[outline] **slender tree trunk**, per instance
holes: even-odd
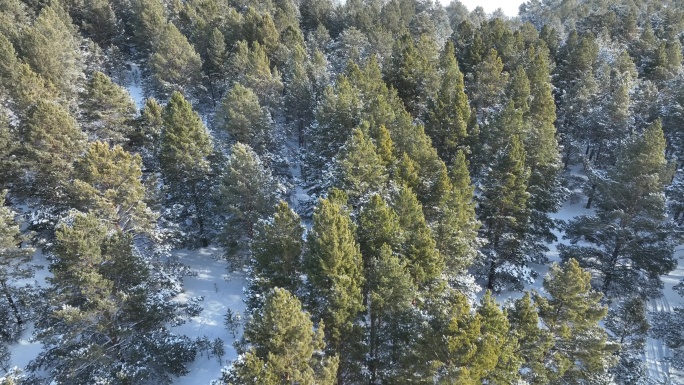
[[[602,287],[602,291],[605,296],[608,297],[608,291],[613,280],[614,276],[613,272],[618,259],[621,248],[618,243],[615,247],[611,255],[609,266],[609,270],[605,272],[604,282]]]
[[[496,266],[494,262],[490,262],[490,267],[488,272],[488,276],[487,289],[492,291],[494,290],[495,274]]]
[[[595,196],[596,184],[593,184],[592,187],[591,192],[588,198],[588,201],[585,207],[586,209],[590,209],[592,205],[594,194]]]

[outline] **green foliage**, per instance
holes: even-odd
[[[121,87],[113,83],[111,79],[101,72],[96,71],[86,85],[86,89],[82,96],[81,108],[83,112],[83,122],[84,128],[88,133],[91,140],[97,139],[112,144],[125,144],[131,136],[133,129],[132,123],[137,111],[134,103],[129,94]]]
[[[275,385],[287,383],[295,383],[305,385],[332,385],[336,383],[336,377],[338,358],[334,356],[322,357],[319,352],[325,348],[323,323],[315,330],[309,314],[302,311],[300,302],[285,289],[275,288],[268,295],[262,309],[257,310],[245,326],[244,339],[250,345],[247,350],[221,378],[222,383],[233,385]]]
[[[84,142],[82,133],[74,120],[67,110],[54,102],[39,100],[36,105],[29,110],[20,130],[20,137],[22,141],[22,164],[25,174],[23,182],[29,192],[55,203],[63,203],[65,186],[67,185],[71,175],[73,162],[82,150]]]
[[[230,155],[219,190],[220,207],[228,216],[223,226],[220,242],[224,247],[226,256],[231,262],[232,268],[237,268],[246,263],[249,252],[248,242],[254,237],[255,227],[260,219],[266,219],[272,212],[276,202],[276,190],[277,186],[269,170],[265,168],[257,154],[247,145],[238,142],[231,147]]]
[[[74,163],[74,179],[69,189],[72,205],[82,211],[90,211],[119,231],[138,233],[151,231],[157,216],[145,203],[146,192],[141,180],[142,174],[141,167],[142,163],[140,155],[132,155],[119,146],[111,147],[107,144],[102,142],[93,142],[88,147],[84,155]]]
[[[350,203],[354,208],[361,202],[365,201],[372,194],[383,190],[387,183],[387,173],[382,160],[376,151],[376,147],[370,139],[364,133],[361,129],[354,129],[350,137],[345,144],[337,161],[338,175],[338,185],[348,194],[351,201]]]
[[[57,1],[50,6],[43,8],[33,24],[21,37],[21,57],[30,65],[33,70],[58,88],[63,95],[70,95],[74,93],[78,78],[81,73],[81,59],[79,47],[79,41],[75,38],[73,26],[69,17]]]
[[[482,232],[488,243],[483,250],[487,257],[486,264],[487,288],[491,290],[498,290],[509,284],[520,285],[520,280],[531,279],[523,274],[525,269],[527,258],[523,250],[523,244],[528,225],[529,215],[527,186],[529,177],[529,170],[525,165],[525,151],[518,135],[515,135],[497,156],[483,188],[483,193],[480,199],[480,220],[483,224]]]
[[[608,343],[606,332],[598,323],[607,315],[607,308],[600,304],[601,294],[591,289],[591,274],[580,267],[577,261],[570,259],[562,267],[555,264],[550,268],[549,275],[544,281],[544,288],[548,293],[548,297],[535,294],[534,299],[538,309],[539,317],[550,334],[553,341],[550,348],[544,351],[542,358],[544,370],[537,373],[536,383],[564,384],[588,381],[592,376],[605,371],[615,363],[614,346]]]
[[[301,283],[299,277],[302,272],[302,256],[304,228],[298,215],[284,201],[280,201],[275,208],[275,214],[267,220],[259,221],[255,227],[253,240],[251,244],[251,251],[254,262],[253,267],[255,276],[252,291],[262,296],[271,289],[277,287],[283,288],[295,294]]]
[[[155,95],[162,100],[168,98],[173,91],[193,94],[201,78],[201,59],[187,39],[171,22],[164,26],[158,41],[152,46],[154,53],[150,59],[150,65],[153,75],[153,86]]]
[[[354,326],[354,321],[363,309],[362,300],[362,289],[364,282],[362,258],[358,244],[355,239],[354,228],[348,214],[340,204],[330,200],[321,199],[315,209],[312,227],[307,236],[307,251],[304,256],[304,267],[307,274],[310,287],[308,299],[314,314],[325,322],[327,328],[326,333],[331,348],[335,351],[339,350],[342,344],[349,341],[348,337]]]
[[[254,91],[238,83],[228,92],[221,103],[217,117],[218,125],[220,129],[224,130],[229,134],[232,141],[239,142],[249,145],[256,151],[261,154],[273,146],[273,137],[270,114],[260,106],[258,98]]]
[[[427,134],[431,137],[433,145],[437,150],[442,160],[450,166],[459,147],[464,147],[464,140],[467,135],[467,125],[470,119],[470,112],[469,101],[464,89],[463,76],[459,69],[455,56],[453,43],[448,42],[440,59],[441,83],[438,91],[428,104],[428,111],[425,125]]]
[[[566,233],[572,244],[558,248],[563,259],[575,258],[585,267],[595,272],[600,289],[607,297],[612,298],[635,294],[646,297],[653,296],[661,286],[659,276],[672,270],[676,265],[673,255],[674,247],[680,236],[665,219],[665,205],[664,186],[669,182],[671,173],[665,158],[665,141],[660,122],[656,121],[641,135],[635,135],[623,147],[619,153],[616,165],[602,173],[595,172],[590,175],[596,185],[595,198],[597,202],[596,214],[580,216],[568,224]],[[579,240],[586,240],[588,244],[578,245]]]

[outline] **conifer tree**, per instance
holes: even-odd
[[[14,89],[14,83],[19,75],[20,65],[21,64],[17,57],[16,51],[11,41],[4,35],[0,32],[0,85],[1,89],[8,93],[10,89]]]
[[[444,197],[440,205],[436,222],[433,226],[434,236],[437,248],[444,257],[448,274],[453,277],[465,272],[473,263],[478,253],[477,249],[479,245],[477,237],[480,226],[475,213],[475,203],[473,197],[474,188],[471,182],[468,170],[468,166],[465,155],[461,150],[455,156],[451,172],[452,188]]]
[[[665,205],[664,188],[671,178],[665,157],[665,141],[660,121],[656,121],[641,135],[636,135],[630,139],[619,153],[616,165],[607,170],[605,174],[595,174],[596,191],[595,196],[597,208],[595,215],[581,215],[567,225],[566,236],[572,243],[558,247],[563,259],[573,258],[596,275],[598,287],[609,299],[637,294],[643,297],[650,297],[656,294],[661,286],[659,276],[671,271],[676,265],[673,255],[674,247],[680,236],[665,219]],[[580,245],[580,241],[588,242]]]
[[[73,161],[80,154],[84,142],[82,133],[74,120],[62,106],[50,101],[39,100],[36,105],[28,113],[22,125],[20,132],[22,143],[23,166],[25,174],[24,182],[28,191],[48,200],[52,203],[64,203],[64,189],[71,175]]]
[[[351,364],[353,353],[360,338],[358,328],[354,323],[363,308],[362,292],[364,281],[362,257],[354,235],[354,227],[346,210],[338,203],[329,199],[320,199],[314,213],[312,227],[307,236],[307,251],[304,256],[304,265],[308,278],[309,291],[307,301],[315,317],[319,317],[326,323],[326,334],[329,351],[339,354],[341,360],[338,375],[338,384],[344,377],[355,373],[347,369]]]
[[[6,190],[0,196],[0,303],[6,311],[6,315],[0,317],[0,351],[15,340],[23,329],[27,320],[25,316],[28,311],[19,299],[26,290],[15,284],[19,280],[33,277],[33,270],[29,263],[32,258],[34,250],[27,246],[22,247],[23,238],[20,232],[19,226],[15,221],[15,212],[5,205]],[[0,364],[4,367],[2,358]]]
[[[292,293],[296,293],[301,284],[299,276],[302,272],[302,258],[304,228],[299,217],[289,206],[286,202],[280,200],[275,209],[275,214],[267,220],[259,221],[255,227],[253,240],[251,244],[251,251],[254,262],[254,281],[251,289],[254,294],[259,294],[261,299],[270,289],[278,287],[288,290]],[[257,309],[256,303],[250,308]]]
[[[337,184],[349,195],[351,207],[356,207],[365,200],[372,194],[383,190],[387,183],[387,174],[382,160],[376,151],[376,147],[370,139],[364,133],[361,129],[354,129],[351,136],[347,141],[337,158],[338,178],[339,182]]]
[[[490,291],[486,291],[477,312],[480,319],[480,332],[481,336],[478,342],[478,351],[475,359],[470,362],[471,374],[480,378],[485,382],[493,384],[513,384],[520,378],[519,369],[522,361],[516,350],[518,343],[515,333],[511,333],[506,311],[502,311]]]
[[[161,0],[134,0],[133,4],[135,19],[134,37],[138,45],[149,51],[153,51],[164,35],[164,31],[167,25],[167,13]]]
[[[591,289],[591,274],[580,267],[577,261],[570,259],[562,266],[555,264],[551,266],[549,274],[544,281],[544,289],[549,293],[548,297],[535,294],[534,299],[537,306],[539,315],[544,327],[552,336],[552,343],[549,349],[545,350],[540,362],[545,366],[537,374],[536,383],[562,384],[587,382],[595,375],[605,372],[616,361],[613,353],[617,348],[607,342],[607,334],[598,323],[607,315],[607,308],[600,304],[601,294]]]
[[[491,49],[477,66],[473,70],[472,79],[468,79],[466,86],[473,106],[478,112],[479,121],[484,122],[489,115],[490,116],[497,111],[496,106],[504,92],[508,76],[503,70],[504,66],[496,50]]]
[[[530,96],[529,111],[524,114],[525,128],[524,142],[527,156],[526,163],[530,170],[530,177],[528,185],[530,214],[530,228],[529,232],[533,237],[548,243],[554,241],[555,237],[550,231],[555,227],[549,213],[558,211],[562,200],[562,191],[559,181],[559,175],[561,168],[561,161],[554,123],[556,119],[556,108],[552,93],[552,86],[550,82],[549,66],[546,50],[540,49],[535,55],[527,73],[530,81]],[[533,246],[532,252],[539,252],[538,246]]]
[[[207,175],[210,169],[208,158],[212,153],[212,144],[208,133],[198,114],[192,110],[191,104],[178,92],[174,92],[163,113],[163,129],[160,146],[159,157],[162,175],[168,188],[170,202],[181,203],[181,212],[177,214],[179,221],[193,220],[193,227],[196,223],[199,238],[202,243],[208,243],[208,218],[207,207],[209,200],[207,185]]]
[[[271,149],[273,145],[273,136],[270,115],[267,110],[262,108],[256,95],[253,90],[245,87],[238,83],[234,85],[224,98],[217,114],[218,127],[229,134],[232,141],[246,144],[253,148],[257,153],[263,154],[267,149]]]
[[[433,94],[437,87],[437,73],[436,69],[437,51],[434,41],[420,45],[424,48],[420,51],[409,32],[404,32],[402,36],[396,41],[393,47],[391,59],[385,71],[385,77],[388,82],[395,87],[400,97],[403,101],[408,111],[414,116],[419,116],[425,111],[428,96]],[[427,38],[424,34],[420,39]]]
[[[438,280],[444,272],[444,258],[438,250],[434,239],[423,214],[422,207],[416,196],[410,188],[402,186],[393,201],[393,207],[399,219],[399,225],[404,235],[399,253],[408,260],[408,267],[415,284],[422,289]]]
[[[21,44],[21,57],[29,64],[33,70],[58,88],[63,95],[72,95],[80,72],[80,57],[79,44],[74,35],[74,30],[71,20],[59,2],[53,2],[51,5],[43,8],[32,26],[22,35]]]
[[[152,72],[154,95],[163,100],[169,98],[174,91],[190,95],[194,94],[201,77],[201,58],[186,38],[173,23],[167,23],[164,27],[158,41],[153,46],[153,54],[150,59],[150,68]]]
[[[209,36],[206,52],[206,59],[203,64],[206,72],[209,78],[210,83],[212,100],[216,103],[217,98],[223,93],[225,83],[224,79],[227,72],[226,66],[227,54],[226,40],[224,35],[219,28],[214,27]]]
[[[169,288],[178,284],[162,264],[144,258],[141,254],[134,251],[131,236],[117,231],[111,231],[93,215],[76,214],[67,224],[60,225],[56,233],[55,261],[51,268],[53,275],[50,279],[51,287],[48,293],[48,308],[39,322],[40,328],[37,337],[44,345],[44,349],[29,366],[31,371],[49,370],[50,380],[66,383],[93,383],[100,381],[115,383],[138,383],[151,382],[169,385],[172,376],[188,373],[185,364],[195,358],[194,346],[188,337],[174,335],[166,327],[171,320],[184,318],[178,303],[171,301],[178,291]],[[159,273],[152,275],[152,269]]]
[[[339,359],[335,356],[322,357],[320,353],[325,347],[323,322],[315,329],[308,313],[302,311],[300,301],[286,290],[281,288],[275,288],[268,295],[262,308],[255,311],[252,317],[245,327],[244,338],[249,347],[233,364],[230,370],[222,374],[221,383],[228,385],[275,385],[289,383],[308,385],[336,385],[336,375]]]
[[[486,257],[485,265],[487,281],[487,288],[491,290],[499,290],[508,284],[519,285],[521,280],[530,279],[526,266],[527,258],[522,248],[529,219],[528,198],[527,187],[529,176],[529,170],[525,165],[525,152],[519,136],[515,135],[511,139],[509,144],[499,153],[483,188],[483,193],[480,199],[480,219],[483,224],[482,232],[488,243],[483,250]]]
[[[440,58],[441,83],[437,93],[428,103],[428,111],[425,126],[426,132],[430,137],[441,158],[447,165],[451,165],[459,147],[464,147],[467,134],[467,126],[470,119],[470,110],[469,101],[464,89],[463,76],[460,71],[456,60],[453,43],[448,42]]]
[[[229,215],[223,226],[220,242],[224,247],[226,256],[231,262],[233,268],[237,268],[246,263],[249,252],[248,242],[254,237],[255,227],[259,220],[268,218],[273,211],[276,201],[276,184],[270,172],[262,163],[258,155],[248,146],[238,142],[231,147],[229,159],[219,189],[219,204],[223,211]]]
[[[161,139],[164,123],[163,118],[164,108],[153,98],[148,98],[145,102],[136,121],[136,129],[132,135],[128,144],[130,148],[141,155],[145,171],[156,171],[160,169],[159,160],[159,155],[161,143]]]
[[[395,383],[403,381],[403,377],[396,364],[410,354],[413,347],[413,337],[417,330],[418,321],[420,318],[412,304],[417,289],[414,284],[407,266],[407,261],[392,252],[389,244],[383,243],[377,253],[372,256],[366,273],[369,287],[369,306],[368,357],[369,383]]]
[[[95,139],[114,144],[125,144],[132,134],[136,108],[134,103],[129,94],[121,87],[112,82],[110,78],[97,70],[86,85],[86,89],[82,96],[81,108],[83,112],[83,128],[88,132],[90,141]]]
[[[109,223],[111,227],[124,232],[142,233],[152,231],[156,215],[145,203],[145,188],[142,183],[141,157],[127,152],[120,146],[111,147],[107,144],[102,142],[93,142],[88,147],[84,155],[74,163],[74,179],[69,189],[73,206],[82,211],[90,211],[96,214],[100,219]]]
[[[531,384],[542,384],[548,381],[544,364],[544,359],[547,351],[551,349],[553,345],[553,340],[550,331],[540,326],[540,320],[536,305],[532,300],[529,292],[525,292],[523,297],[515,301],[514,306],[508,313],[511,329],[515,334],[518,340],[518,347],[515,352],[522,359],[521,370],[522,379]]]
[[[272,70],[270,61],[265,47],[257,41],[253,41],[250,46],[246,41],[238,41],[233,54],[229,61],[231,70],[230,76],[231,84],[239,83],[248,88],[252,89],[258,97],[261,105],[270,109],[272,114],[279,110],[281,106],[283,85],[281,76],[277,69]]]

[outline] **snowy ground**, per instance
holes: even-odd
[[[224,325],[224,317],[228,308],[238,312],[244,314],[243,290],[245,286],[245,274],[241,272],[233,273],[227,273],[227,262],[218,258],[221,250],[211,247],[195,250],[178,250],[173,253],[181,263],[191,267],[192,272],[198,275],[185,278],[184,282],[185,292],[178,300],[183,300],[199,296],[205,297],[202,303],[203,310],[198,316],[194,317],[184,324],[174,328],[175,332],[194,338],[207,337],[211,342],[216,338],[220,338],[224,341],[226,353],[220,364],[217,357],[209,357],[205,354],[199,356],[188,368],[190,372],[187,376],[176,379],[174,385],[209,385],[211,381],[220,378],[221,368],[236,357],[236,353],[233,347],[234,338]]]

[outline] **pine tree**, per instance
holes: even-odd
[[[132,3],[134,10],[133,15],[135,15],[135,22],[134,35],[137,45],[151,52],[163,37],[167,22],[167,13],[162,1],[156,0],[136,0]]]
[[[459,147],[464,147],[467,134],[467,125],[470,119],[470,109],[468,97],[466,96],[463,76],[459,69],[455,56],[453,43],[448,42],[443,52],[440,60],[441,78],[441,83],[438,91],[428,104],[428,111],[425,126],[426,132],[430,137],[441,158],[447,165],[451,165]]]
[[[338,185],[349,195],[351,207],[355,207],[367,200],[371,194],[382,191],[387,183],[387,174],[382,160],[376,151],[376,147],[370,139],[364,133],[361,129],[354,129],[351,136],[347,141],[337,159]]]
[[[390,62],[385,71],[385,77],[389,84],[394,86],[409,112],[414,116],[420,116],[425,111],[428,96],[433,94],[437,87],[437,73],[436,69],[437,51],[434,42],[421,44],[421,51],[408,32],[404,32],[400,38],[395,41]],[[424,34],[420,39],[427,38]]]
[[[340,356],[340,368],[338,372],[338,382],[346,376],[354,373],[347,369],[351,364],[353,354],[359,339],[357,327],[354,323],[363,309],[363,299],[362,294],[364,282],[362,257],[354,235],[354,227],[345,209],[337,202],[327,199],[320,199],[314,213],[312,227],[307,236],[307,251],[304,256],[304,265],[308,278],[309,291],[307,301],[315,317],[319,317],[325,322],[328,349]]]
[[[74,28],[69,17],[61,6],[59,2],[55,2],[50,6],[43,8],[32,26],[22,35],[21,46],[21,56],[29,64],[33,70],[59,89],[63,95],[72,95],[79,76],[81,61],[78,41],[74,36]]]
[[[538,253],[545,250],[539,247],[539,241],[552,242],[557,238],[550,232],[555,226],[548,214],[559,210],[563,195],[559,180],[559,174],[562,167],[554,123],[556,119],[556,108],[552,93],[552,86],[550,82],[549,65],[546,50],[540,49],[536,53],[527,73],[530,81],[530,96],[529,111],[524,114],[525,132],[524,142],[527,156],[526,164],[530,169],[530,177],[528,185],[530,214],[530,234],[538,243],[532,246],[531,252]]]
[[[1,89],[8,93],[8,91],[14,87],[14,83],[19,75],[20,67],[20,62],[17,57],[17,54],[13,45],[10,40],[8,40],[6,36],[0,33],[0,89]]]
[[[161,139],[164,123],[163,118],[164,108],[153,98],[148,98],[145,102],[136,121],[136,128],[131,137],[128,144],[131,149],[141,155],[145,171],[156,171],[160,169],[159,160],[159,155],[161,143]]]
[[[436,243],[424,217],[421,205],[416,196],[410,188],[403,185],[395,197],[392,205],[399,219],[399,225],[403,233],[403,237],[399,254],[408,260],[408,267],[415,284],[420,288],[424,289],[440,279],[444,271],[445,265],[444,258],[437,249]]]
[[[466,83],[472,105],[478,112],[480,122],[483,122],[496,111],[497,104],[504,92],[508,76],[503,70],[504,66],[496,50],[491,49],[477,66],[473,70],[472,80],[470,77]]]
[[[615,358],[613,354],[615,347],[607,342],[607,334],[598,323],[607,315],[607,308],[600,304],[602,295],[591,289],[591,274],[580,267],[577,261],[570,259],[562,267],[556,264],[552,265],[543,285],[549,297],[534,294],[534,300],[537,305],[539,316],[545,329],[551,334],[553,343],[550,348],[545,351],[541,361],[545,368],[537,374],[539,378],[536,383],[562,384],[587,382],[594,376],[605,371],[614,364]]]
[[[253,267],[255,276],[251,291],[262,298],[270,289],[278,287],[288,290],[292,293],[296,293],[301,284],[299,276],[302,272],[302,252],[304,244],[303,238],[304,228],[298,215],[284,201],[280,201],[277,205],[273,216],[267,220],[259,221],[255,227],[253,240],[251,244],[251,251],[254,262]],[[256,304],[249,307],[256,309]]]
[[[132,155],[119,146],[111,147],[107,144],[102,142],[93,142],[88,147],[84,155],[74,163],[74,179],[69,189],[73,206],[82,211],[90,211],[95,213],[101,220],[109,222],[112,227],[124,232],[142,233],[151,231],[157,215],[144,203],[146,192],[141,180],[142,174],[141,167],[142,163],[140,155]]]
[[[228,92],[221,103],[217,117],[218,128],[225,131],[229,134],[232,141],[246,144],[253,148],[258,153],[262,154],[268,149],[272,149],[274,140],[271,125],[271,117],[267,110],[261,107],[257,96],[253,90],[245,87],[238,83]]]
[[[397,364],[403,358],[410,354],[413,344],[413,337],[417,331],[418,320],[420,318],[412,304],[417,289],[408,271],[407,261],[392,252],[389,244],[383,243],[377,253],[372,255],[368,268],[366,272],[369,290],[368,303],[369,319],[368,342],[368,360],[369,384],[386,383],[397,383],[403,380],[402,372],[397,369]]]
[[[20,130],[20,136],[22,143],[22,164],[25,174],[23,182],[28,191],[53,203],[64,203],[64,189],[68,182],[71,174],[73,161],[80,154],[84,142],[82,133],[74,120],[64,108],[54,102],[39,100],[36,105],[28,113]]]
[[[619,383],[632,383],[636,384],[643,383],[647,377],[647,369],[645,364],[641,359],[641,355],[645,346],[647,334],[650,326],[647,317],[646,301],[638,297],[633,297],[622,302],[615,308],[610,310],[606,319],[605,324],[606,329],[610,331],[613,336],[615,341],[620,344],[619,361],[612,371]]]
[[[133,129],[133,121],[137,111],[134,103],[129,94],[121,87],[113,83],[111,79],[101,72],[96,71],[86,85],[86,89],[82,96],[81,108],[83,113],[83,128],[88,132],[90,141],[95,139],[114,144],[125,144],[131,136]]]
[[[233,268],[237,268],[246,263],[249,252],[248,242],[254,237],[255,227],[259,220],[268,218],[273,211],[276,201],[276,183],[271,175],[270,170],[266,169],[259,157],[249,146],[238,142],[231,147],[229,159],[219,189],[219,203],[223,211],[229,215],[223,226],[220,242],[224,247],[226,256],[231,262]]]
[[[0,196],[0,303],[6,311],[6,315],[0,317],[0,352],[4,349],[18,337],[26,322],[25,316],[28,310],[19,299],[27,290],[20,287],[15,283],[19,280],[33,277],[33,270],[29,264],[34,251],[31,247],[22,246],[23,239],[19,226],[15,221],[15,212],[5,205],[6,190]],[[0,357],[0,367],[4,367],[3,361]]]
[[[201,71],[201,59],[187,39],[173,23],[167,23],[158,39],[153,46],[154,53],[151,57],[149,63],[152,75],[154,94],[160,99],[168,99],[173,92],[181,92],[190,95],[196,93],[196,87],[200,83]]]
[[[529,217],[527,185],[529,177],[529,170],[525,165],[525,153],[519,136],[515,135],[511,139],[509,144],[499,153],[483,188],[483,193],[480,199],[480,220],[483,224],[482,233],[488,242],[483,251],[487,259],[485,263],[487,282],[487,288],[491,290],[499,290],[508,284],[519,285],[521,281],[530,279],[526,266],[527,258],[523,250],[523,244],[528,223]]]
[[[222,383],[228,385],[274,385],[288,383],[307,385],[332,385],[336,383],[336,375],[338,363],[338,356],[321,356],[320,351],[325,348],[323,322],[316,330],[310,319],[310,315],[302,310],[300,302],[285,289],[275,288],[268,295],[263,307],[255,312],[245,327],[244,339],[250,348],[233,363],[230,370],[224,373],[221,379]]]
[[[169,192],[168,196],[170,202],[182,204],[177,220],[182,221],[189,219],[198,226],[197,230],[200,241],[204,244],[208,243],[208,215],[207,211],[210,191],[206,188],[207,180],[207,175],[210,169],[208,158],[213,152],[211,140],[206,128],[197,113],[193,111],[190,103],[178,92],[174,92],[163,113],[163,129],[160,146],[159,159],[162,173]]]
[[[252,41],[251,46],[245,41],[239,41],[236,45],[234,52],[229,61],[231,70],[229,78],[231,84],[239,83],[248,88],[252,89],[258,97],[261,105],[270,109],[271,113],[279,111],[281,104],[283,85],[280,73],[275,69],[271,70],[271,65],[266,48],[257,41]]]
[[[227,72],[226,66],[227,54],[226,40],[224,35],[219,28],[214,27],[211,32],[208,42],[206,52],[206,59],[203,64],[210,81],[211,92],[212,100],[216,103],[217,98],[222,94],[225,86],[224,78]]]
[[[94,383],[98,381],[113,383],[142,383],[152,381],[162,384],[171,384],[171,376],[187,374],[186,364],[194,359],[195,353],[192,342],[186,337],[174,335],[166,327],[171,320],[183,319],[182,308],[171,299],[179,292],[170,288],[179,284],[162,264],[147,258],[134,250],[132,236],[111,230],[93,215],[78,214],[69,220],[70,225],[61,224],[56,232],[55,261],[51,267],[50,289],[47,293],[48,307],[39,321],[39,332],[36,336],[46,347],[29,366],[31,371],[49,370],[50,380],[66,383]]]
[[[553,347],[553,340],[550,331],[540,326],[540,320],[536,305],[532,300],[529,292],[525,292],[523,297],[515,301],[514,306],[508,313],[511,329],[517,337],[519,345],[516,352],[522,359],[521,371],[522,379],[531,384],[542,384],[547,383],[548,379],[546,375],[546,370],[544,366],[544,359],[547,352]]]
[[[658,276],[666,274],[677,265],[673,257],[674,245],[678,243],[679,235],[665,219],[665,205],[664,188],[671,178],[665,155],[665,141],[660,121],[656,121],[641,135],[636,135],[630,139],[619,153],[616,165],[602,173],[594,173],[596,209],[596,214],[579,216],[567,225],[566,236],[571,241],[571,245],[561,245],[559,250],[563,259],[574,258],[596,275],[598,287],[609,299],[636,294],[645,297],[655,296],[662,284]],[[581,240],[589,244],[578,245]]]
[[[448,273],[451,277],[455,277],[465,272],[473,263],[478,253],[477,249],[479,245],[477,238],[480,226],[475,213],[475,203],[473,197],[474,188],[471,182],[468,170],[468,165],[464,153],[460,150],[455,156],[451,172],[452,188],[445,196],[439,207],[437,221],[433,226],[434,236],[437,248],[444,257]]]

